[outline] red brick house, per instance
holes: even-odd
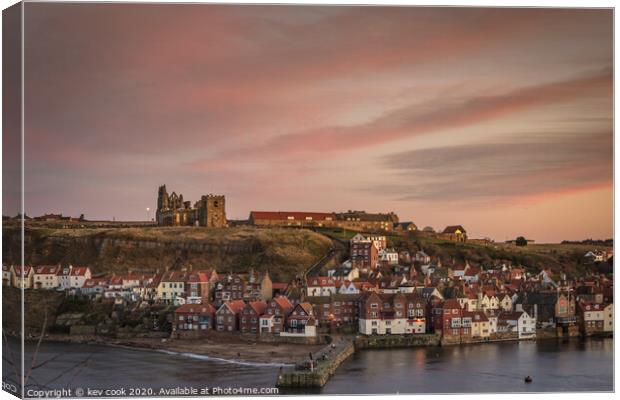
[[[283,331],[285,323],[285,319],[294,307],[287,297],[283,296],[279,296],[270,300],[264,314],[260,318],[260,333],[274,333],[278,334]]]
[[[174,321],[174,327],[178,330],[206,330],[213,329],[214,325],[214,318],[216,311],[214,307],[210,304],[186,304],[179,307],[175,310]]]
[[[201,303],[205,303],[210,302],[211,288],[214,284],[214,279],[218,276],[214,271],[190,271],[187,276],[187,280],[185,286],[187,298],[188,296],[188,301],[193,301],[200,300]]]
[[[268,305],[265,301],[252,301],[247,303],[241,312],[240,321],[240,331],[243,333],[259,333],[260,321],[260,317],[264,314],[266,309]]]
[[[433,323],[434,331],[442,336],[442,339],[450,342],[459,341],[471,337],[471,315],[464,315],[464,311],[456,299],[447,299],[437,307],[433,309]]]
[[[214,293],[214,302],[219,305],[226,301],[239,300],[243,300],[246,290],[244,277],[238,274],[227,274],[215,284]]]
[[[222,304],[216,313],[216,330],[224,332],[233,332],[239,330],[239,317],[246,304],[243,300],[231,300],[233,301],[228,301]]]
[[[374,269],[377,265],[379,260],[377,247],[373,243],[369,241],[351,241],[350,248],[351,262],[353,267],[359,268],[360,270],[369,269]]]
[[[359,318],[359,300],[362,294],[338,294],[330,296],[310,297],[305,299],[312,305],[314,311],[314,315],[320,326],[324,326],[357,325]]]
[[[312,306],[310,303],[304,302],[296,305],[286,318],[285,330],[281,333],[291,334],[309,336],[316,336],[316,319],[314,315],[314,311]]]

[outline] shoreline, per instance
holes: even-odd
[[[307,356],[309,352],[318,352],[325,345],[308,345],[302,344],[280,343],[249,342],[234,338],[229,338],[225,341],[218,341],[211,338],[187,339],[152,338],[110,338],[94,335],[81,335],[49,334],[43,337],[43,342],[54,343],[92,344],[136,350],[147,350],[179,356],[223,363],[263,367],[292,367],[301,359]],[[37,338],[27,338],[25,342],[36,345]]]
[[[248,342],[233,337],[224,342],[219,342],[211,338],[189,339],[147,338],[127,338],[121,339],[90,335],[47,334],[41,342],[54,343],[93,344],[139,351],[153,351],[171,355],[221,363],[243,365],[257,367],[292,367],[301,360],[307,357],[309,352],[314,353],[322,349],[326,345],[313,345],[282,343]],[[572,337],[546,337],[522,339],[507,339],[469,342],[402,346],[374,346],[358,348],[357,351],[370,350],[385,350],[444,346],[477,345],[491,343],[507,343],[534,342],[556,340],[578,340],[604,338],[597,336],[586,337],[574,336]],[[27,338],[26,343],[35,344],[39,340],[35,338]],[[351,334],[351,339],[355,340],[355,336]]]

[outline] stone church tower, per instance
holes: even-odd
[[[169,196],[165,185],[161,185],[158,190],[158,195],[156,217],[157,224],[161,226],[199,226],[217,228],[227,227],[227,223],[225,209],[225,196],[221,195],[203,195],[200,200],[196,202],[192,209],[190,201],[183,201],[183,194],[178,195],[174,192]]]

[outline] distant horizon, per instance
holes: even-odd
[[[593,237],[578,239],[562,239],[556,242],[542,242],[528,236],[520,235],[503,240],[497,240],[492,237],[483,237],[471,236],[470,239],[489,239],[496,243],[504,243],[507,241],[514,241],[518,236],[523,236],[528,240],[533,240],[537,244],[560,244],[564,241],[573,242],[596,241],[600,241],[604,242],[610,240],[614,240],[613,236],[605,238],[593,238]],[[114,222],[121,223],[125,222],[130,223],[157,223],[154,219],[150,220],[140,219],[89,219],[87,215],[84,215],[84,222]],[[26,214],[26,216],[33,219],[45,215],[62,215],[63,217],[78,218],[79,216],[68,215],[61,212],[47,212],[42,214],[33,216]],[[297,212],[289,210],[251,210],[248,215],[252,212],[272,211],[281,212]],[[344,211],[315,211],[311,210],[302,212],[314,213],[338,213]],[[226,220],[238,222],[248,221],[248,218],[234,219],[229,218]],[[214,228],[180,226],[176,228],[182,227],[201,229],[216,229]],[[441,232],[445,227],[441,228],[437,228],[429,225],[436,232]],[[419,232],[426,226],[421,227],[416,224]],[[415,221],[404,221],[399,218],[399,222],[411,222],[415,223]],[[282,229],[303,229],[294,227],[290,228],[285,227]],[[17,216],[2,215],[4,217],[13,218]],[[375,213],[365,210],[355,210],[358,211],[364,211],[370,213]],[[383,234],[389,234],[394,232],[387,231]],[[362,235],[366,232],[360,232]],[[165,225],[160,227],[166,228]],[[376,233],[381,233],[377,231]]]
[[[462,224],[473,238],[491,237],[499,242],[524,236],[545,244],[591,237],[613,237],[613,10],[609,9],[236,5],[196,4],[43,3],[25,3],[25,57],[25,214],[38,216],[49,210],[62,210],[69,215],[83,214],[97,220],[145,220],[147,206],[155,216],[157,187],[163,183],[193,202],[208,192],[224,194],[229,219],[245,219],[251,210],[365,210],[369,212],[395,212],[401,220],[436,228]],[[5,151],[4,213],[17,214],[17,179],[5,165],[16,165],[19,152]],[[3,128],[5,149],[19,136],[19,120],[8,118]],[[19,86],[13,82],[4,92],[5,99],[17,97]]]

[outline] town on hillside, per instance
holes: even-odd
[[[146,329],[164,333],[172,338],[195,338],[216,331],[232,335],[250,335],[280,338],[315,338],[327,333],[351,334],[369,336],[396,335],[437,335],[443,344],[528,339],[537,337],[611,335],[613,331],[613,274],[602,273],[569,280],[546,269],[535,272],[529,267],[504,262],[486,265],[457,261],[427,254],[421,250],[414,253],[394,250],[390,245],[390,237],[380,233],[370,234],[357,233],[346,242],[348,258],[332,267],[314,269],[288,282],[273,282],[268,272],[262,273],[249,269],[244,273],[194,269],[189,265],[180,269],[149,273],[132,271],[122,274],[102,275],[88,266],[58,265],[3,265],[3,284],[31,291],[50,291],[63,293],[74,302],[79,301],[109,306],[103,319],[108,324],[123,324],[122,315],[150,310],[143,314]],[[613,256],[610,251],[593,250],[583,255],[586,262],[597,263]],[[447,237],[456,242],[467,240],[465,228],[446,227]],[[104,322],[98,321],[88,332],[96,335]],[[67,334],[75,327],[68,325],[63,328]],[[55,326],[56,331],[64,331],[62,326]]]
[[[506,260],[462,261],[435,251],[395,249],[395,239],[414,235],[449,242],[455,246],[491,244],[490,240],[469,239],[463,225],[452,225],[439,232],[427,227],[420,231],[414,222],[401,222],[394,212],[373,214],[362,211],[349,211],[340,213],[252,211],[247,221],[241,222],[259,229],[321,229],[336,246],[318,262],[286,282],[273,281],[268,271],[259,272],[250,267],[242,273],[193,268],[192,264],[156,271],[116,268],[126,273],[102,274],[89,266],[59,265],[3,265],[3,285],[31,291],[51,291],[64,294],[70,305],[79,304],[82,310],[96,310],[86,321],[70,322],[58,317],[53,326],[53,332],[97,334],[128,326],[158,333],[170,338],[198,338],[211,332],[287,341],[291,338],[301,338],[307,342],[333,333],[367,336],[400,336],[433,335],[444,344],[529,339],[540,337],[611,335],[613,331],[613,271],[597,270],[597,265],[612,260],[613,252],[608,248],[593,248],[583,255],[583,262],[593,266],[586,275],[569,279],[562,273],[534,265],[520,265]],[[235,224],[226,218],[225,196],[206,194],[193,204],[162,185],[158,190],[155,223],[160,226],[192,226],[204,229],[219,229]],[[83,215],[77,220],[57,214],[47,214],[33,221],[86,222]],[[526,247],[528,240],[521,237],[513,244]],[[347,232],[349,236],[335,237],[333,232]]]

